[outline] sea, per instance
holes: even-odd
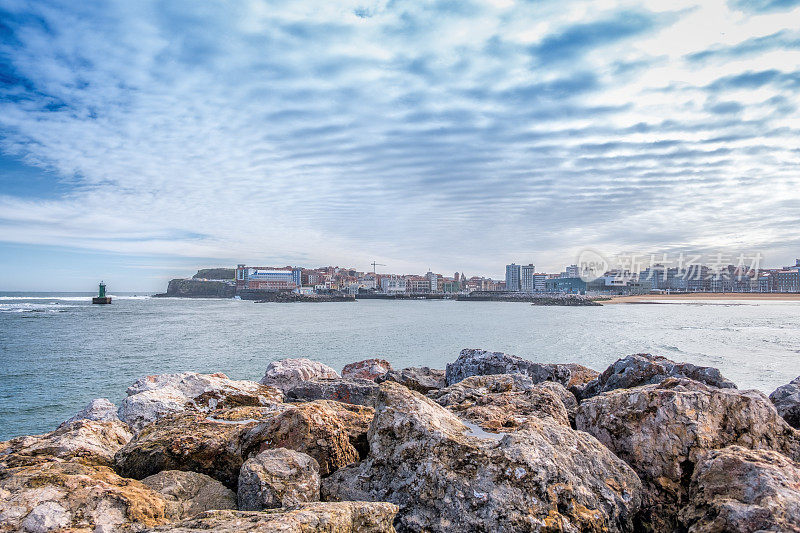
[[[800,301],[699,301],[641,304],[617,304],[598,307],[543,307],[517,302],[465,302],[442,300],[385,301],[380,300],[334,303],[258,303],[231,299],[189,299],[155,298],[140,294],[112,294],[112,305],[92,305],[89,293],[0,293],[0,440],[52,430],[95,398],[107,398],[118,405],[133,381],[145,375],[191,371],[207,373],[222,372],[235,379],[260,380],[269,362],[286,357],[306,357],[321,361],[339,370],[348,363],[376,356],[389,360],[395,368],[422,366],[444,368],[466,347],[506,352],[539,362],[563,363],[575,362],[600,370],[628,354],[647,352],[718,369],[741,388],[769,392],[800,375]]]

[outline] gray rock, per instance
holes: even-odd
[[[704,367],[685,362],[677,363],[664,357],[643,353],[630,355],[618,360],[595,379],[591,381],[578,393],[581,398],[588,398],[607,391],[630,388],[658,383],[669,377],[686,378],[719,388],[736,388],[735,384],[721,375],[718,369],[711,367]]]
[[[379,386],[372,380],[353,378],[338,378],[332,379],[319,378],[301,382],[285,392],[288,401],[298,401],[331,400],[358,405],[373,405]]]
[[[136,381],[127,391],[127,396],[119,409],[119,417],[133,428],[136,432],[165,416],[188,411],[193,411],[206,413],[216,409],[244,406],[268,406],[283,402],[283,394],[275,388],[266,386],[253,381],[244,381],[231,380],[223,373],[207,374],[199,374],[192,371],[178,374],[167,374],[147,376]]]
[[[251,511],[295,506],[297,504],[319,500],[320,481],[319,466],[316,460],[306,454],[282,448],[265,451],[246,461],[240,471],[238,490],[238,505],[240,510]]]
[[[264,376],[259,383],[275,387],[281,390],[286,391],[305,381],[318,378],[335,379],[340,378],[339,374],[331,367],[322,363],[305,358],[289,358],[269,363]]]
[[[172,470],[166,470],[140,480],[144,485],[163,496],[167,503],[166,514],[173,520],[179,520],[193,517],[208,510],[237,509],[237,495],[218,481],[207,475],[195,472]]]
[[[749,533],[760,531],[800,532],[800,469],[798,465],[779,453],[767,450],[751,450],[737,446],[732,446],[706,452],[700,456],[692,477],[688,505],[681,510],[680,517],[683,526],[692,533]]]
[[[484,434],[471,430],[452,413],[419,394],[393,382],[381,384],[374,420],[369,431],[370,453],[362,463],[341,469],[322,481],[323,499],[389,501],[401,507],[397,525],[404,531],[452,532],[457,531],[526,531],[549,530],[578,531],[629,531],[640,502],[640,482],[632,470],[591,436],[546,420],[532,420],[526,429],[505,435]]]
[[[446,368],[446,382],[448,386],[456,383],[470,376],[500,374],[512,374],[516,373],[530,376],[535,383],[546,381],[556,381],[567,387],[571,377],[571,370],[565,365],[535,363],[513,355],[509,355],[501,352],[490,352],[478,349],[463,349],[455,362],[448,364]]]
[[[519,374],[497,374],[484,376],[472,376],[446,388],[431,392],[428,396],[460,417],[478,425],[486,431],[506,432],[524,428],[527,421],[532,418],[548,418],[557,423],[569,426],[568,412],[561,398],[568,397],[576,404],[575,398],[560,384],[549,382],[553,389],[541,384],[534,384],[530,377]]]
[[[376,378],[376,382],[380,383],[384,381],[393,381],[401,384],[412,390],[425,394],[433,390],[440,389],[447,386],[444,370],[434,369],[427,367],[410,367],[399,370],[391,370],[380,377]]]
[[[317,502],[301,504],[291,509],[268,510],[259,512],[237,511],[210,511],[197,518],[147,530],[152,532],[189,533],[197,532],[234,533],[247,532],[270,533],[305,533],[318,532],[341,533],[394,533],[393,521],[398,509],[396,505],[383,502],[351,502]]]
[[[44,533],[67,527],[71,520],[71,515],[66,509],[56,502],[50,501],[46,501],[36,506],[28,515],[22,523],[22,527],[23,531],[33,533]]]
[[[776,389],[769,397],[775,406],[779,414],[794,428],[800,429],[800,375],[788,384],[782,386]]]
[[[85,407],[75,415],[61,424],[62,427],[76,421],[81,420],[108,421],[118,421],[120,420],[117,414],[117,407],[107,399],[103,398],[99,398],[93,400]]]
[[[620,389],[598,395],[581,403],[578,408],[576,419],[577,428],[596,437],[619,457],[632,466],[642,480],[644,491],[643,509],[640,518],[645,527],[657,531],[674,531],[677,527],[677,512],[687,501],[690,480],[700,455],[710,449],[734,445],[755,449],[759,448],[776,450],[796,460],[800,457],[800,433],[786,424],[766,397],[758,391],[741,391],[730,388],[721,389],[686,379],[669,378],[660,383],[631,389]]]

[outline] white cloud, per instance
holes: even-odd
[[[709,88],[720,78],[773,69],[792,76],[798,52],[778,49],[724,61],[690,62],[689,54],[797,27],[799,11],[746,17],[721,2],[669,6],[652,3],[650,13],[633,3],[421,3],[406,7],[387,2],[202,4],[122,3],[81,8],[10,5],[8,18],[13,37],[2,44],[10,75],[20,80],[0,87],[10,97],[0,100],[1,149],[56,171],[72,185],[66,197],[44,200],[0,196],[0,240],[102,249],[119,252],[285,262],[355,264],[363,268],[374,258],[396,270],[433,268],[499,274],[505,260],[529,261],[555,270],[582,246],[609,249],[732,246],[731,231],[748,226],[747,242],[784,255],[798,242],[798,214],[785,200],[797,200],[797,110],[797,71],[794,83]],[[570,53],[569,58],[537,56],[546,41],[548,54]],[[783,96],[783,111],[775,112],[774,96]],[[631,27],[629,16],[650,23]]]

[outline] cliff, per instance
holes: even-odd
[[[167,292],[162,294],[154,295],[157,297],[174,297],[197,298],[232,298],[235,294],[235,287],[224,282],[214,281],[202,281],[194,279],[174,279],[169,282]]]
[[[235,269],[229,268],[209,268],[207,269],[199,269],[192,279],[224,280],[235,280]]]

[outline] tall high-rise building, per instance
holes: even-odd
[[[578,278],[579,276],[579,270],[578,266],[573,264],[566,267],[565,271],[566,275],[565,277],[570,278]]]
[[[523,292],[533,292],[535,289],[535,280],[534,276],[535,272],[535,268],[533,264],[525,265],[519,267],[519,276],[520,290]]]
[[[506,266],[506,274],[505,278],[507,291],[521,291],[520,280],[520,266],[513,263]]]

